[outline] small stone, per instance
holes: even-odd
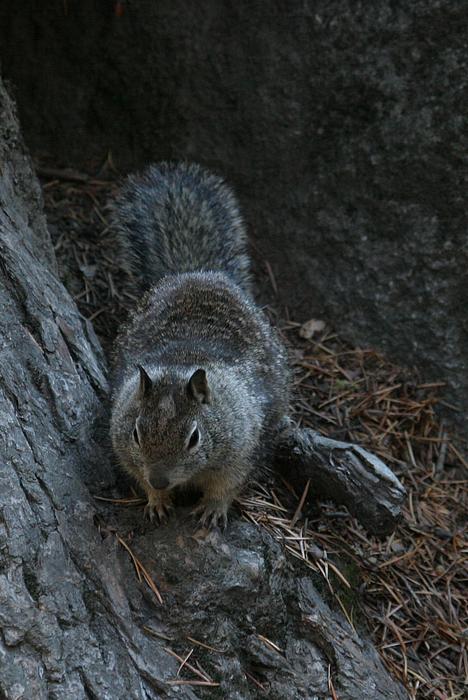
[[[304,323],[299,330],[299,336],[305,339],[311,339],[315,334],[319,333],[324,330],[325,326],[325,321],[315,319],[311,319]]]
[[[97,265],[88,265],[82,264],[78,266],[80,270],[87,279],[92,279],[95,277],[97,270]]]
[[[391,549],[394,553],[399,554],[403,553],[406,549],[404,545],[399,541],[394,541],[391,546]]]

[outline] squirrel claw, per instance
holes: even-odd
[[[172,508],[171,497],[168,492],[160,491],[159,492],[155,491],[148,495],[148,502],[144,509],[144,515],[153,523],[156,513],[160,523],[166,521]]]
[[[219,526],[224,531],[227,526],[228,520],[227,516],[228,504],[224,502],[220,502],[203,502],[192,511],[192,515],[199,516],[198,520],[201,525],[210,529]]]

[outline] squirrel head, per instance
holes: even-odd
[[[213,450],[214,439],[213,430],[216,420],[213,415],[212,397],[206,371],[201,368],[191,371],[188,377],[172,374],[167,377],[152,379],[144,367],[139,366],[139,382],[134,401],[136,416],[133,422],[128,423],[129,430],[127,448],[131,455],[133,463],[140,469],[144,480],[156,489],[168,489],[188,481],[200,471],[208,466]]]

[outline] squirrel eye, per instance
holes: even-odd
[[[135,443],[139,446],[140,444],[140,442],[137,428],[136,425],[133,431],[133,438]]]
[[[187,448],[189,451],[194,449],[199,443],[200,439],[200,432],[198,428],[199,427],[195,427],[190,436],[187,446]]]

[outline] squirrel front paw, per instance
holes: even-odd
[[[199,516],[199,521],[203,526],[210,527],[220,526],[225,531],[228,522],[227,513],[232,499],[218,500],[202,499],[198,506],[192,511],[192,515]]]
[[[145,517],[149,518],[150,521],[153,521],[156,513],[160,522],[162,522],[166,520],[173,506],[172,501],[172,497],[169,491],[160,491],[154,490],[147,493],[148,499],[147,505],[145,506],[144,513]]]

